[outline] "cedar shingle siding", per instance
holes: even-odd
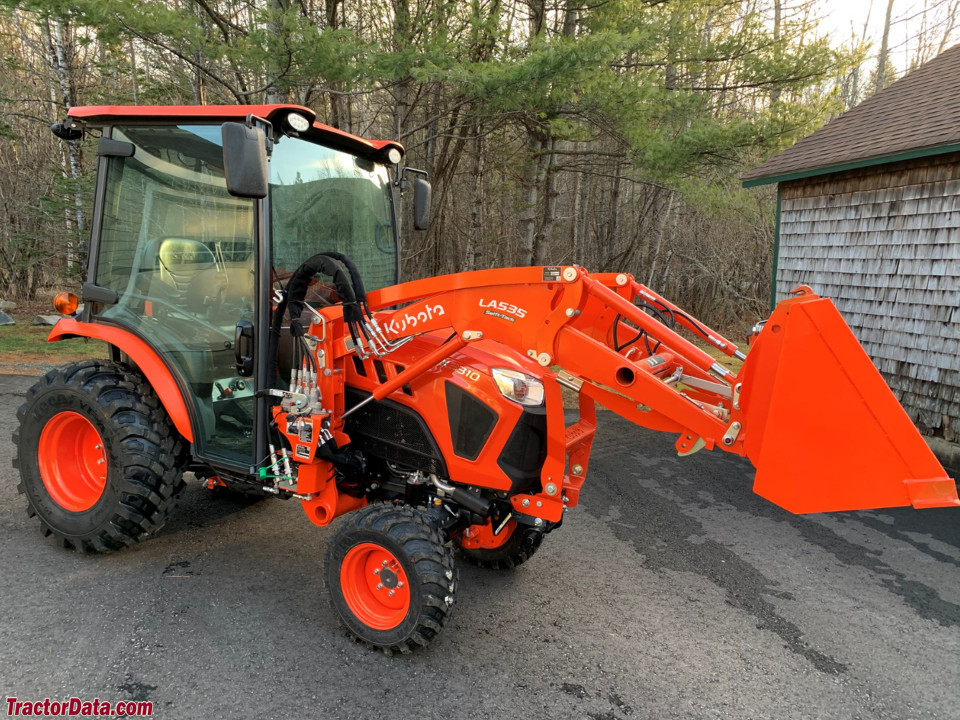
[[[832,299],[905,408],[921,429],[952,441],[960,437],[960,152],[782,183],[778,267],[776,286],[778,300],[799,284],[809,284],[815,292]]]

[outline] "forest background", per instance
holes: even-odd
[[[321,122],[364,136],[398,139],[408,148],[407,163],[428,170],[434,187],[431,228],[424,234],[402,224],[402,268],[406,279],[464,270],[513,265],[577,263],[591,270],[630,272],[706,321],[724,327],[764,315],[769,303],[774,211],[772,188],[741,189],[739,175],[953,44],[959,0],[884,0],[838,3],[827,0],[161,0],[0,0],[0,298],[31,301],[55,286],[78,288],[88,239],[94,147],[56,140],[48,129],[73,105],[297,102],[315,109]]]

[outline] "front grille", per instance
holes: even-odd
[[[525,408],[512,433],[498,459],[498,465],[512,481],[512,492],[534,492],[540,490],[540,476],[547,452],[547,418],[545,408]]]
[[[497,422],[498,417],[495,411],[471,394],[448,380],[445,384],[445,394],[453,447],[455,455],[470,460],[475,460],[483,448]]]
[[[348,417],[345,422],[345,430],[350,435],[353,445],[367,454],[387,460],[403,467],[414,468],[446,476],[446,471],[442,456],[424,420],[413,410],[390,400],[369,403]],[[348,388],[346,394],[346,408],[354,407],[370,394]]]

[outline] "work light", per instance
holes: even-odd
[[[286,116],[286,121],[290,127],[290,128],[299,133],[306,132],[310,127],[310,121],[304,116],[293,111]]]

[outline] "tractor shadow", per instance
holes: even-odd
[[[236,519],[239,515],[277,504],[287,505],[284,501],[273,498],[248,495],[221,489],[207,490],[190,472],[185,477],[187,484],[170,519],[158,535],[169,536],[178,534],[186,530],[201,530],[214,528]]]

